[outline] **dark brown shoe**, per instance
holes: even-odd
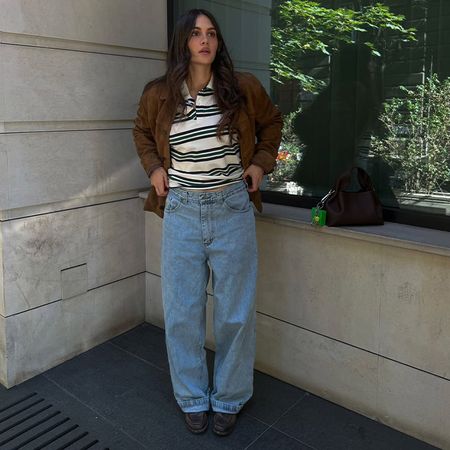
[[[185,413],[185,422],[189,430],[190,431],[195,434],[199,434],[205,432],[208,426],[208,415],[204,410],[203,412]]]
[[[237,418],[237,414],[230,414],[226,413],[216,412],[213,419],[213,432],[220,436],[225,436],[230,434],[233,430],[235,426]]]

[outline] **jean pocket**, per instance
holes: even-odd
[[[224,198],[224,204],[229,211],[236,212],[244,213],[249,211],[251,207],[248,193],[244,190],[231,194]]]
[[[166,201],[164,213],[170,213],[175,211],[181,206],[182,202],[179,198],[173,195],[174,196],[169,196]]]

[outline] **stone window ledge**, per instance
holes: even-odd
[[[310,224],[310,209],[300,208],[274,204],[263,203],[263,213],[256,213],[257,220],[293,227],[318,233],[322,233],[365,241],[408,249],[450,257],[450,232],[388,222],[381,226],[343,227],[315,227]],[[139,194],[141,198],[146,199],[148,191],[144,191]]]
[[[404,248],[450,257],[450,233],[445,231],[431,229],[402,224],[387,222],[381,226],[339,227],[316,227],[310,224],[310,209],[273,204],[264,203],[263,208],[263,213],[257,215],[258,220],[265,221],[312,231],[313,232],[322,233],[372,242],[380,244]]]

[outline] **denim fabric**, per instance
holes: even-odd
[[[257,251],[254,213],[244,181],[239,181],[217,192],[195,192],[172,187],[169,191],[164,213],[162,251],[162,288],[167,346],[172,383],[176,400],[184,412],[195,412],[209,410],[210,406],[217,412],[237,413],[251,396],[253,389],[253,371],[255,348],[255,297],[257,266]],[[209,386],[204,346],[205,338],[207,287],[210,265],[214,295],[214,332],[216,344],[213,387]]]

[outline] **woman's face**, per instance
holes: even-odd
[[[209,18],[204,15],[199,15],[196,19],[195,26],[191,32],[191,35],[188,41],[188,45],[191,55],[191,64],[211,65],[215,58],[218,46],[218,42],[217,33]]]

